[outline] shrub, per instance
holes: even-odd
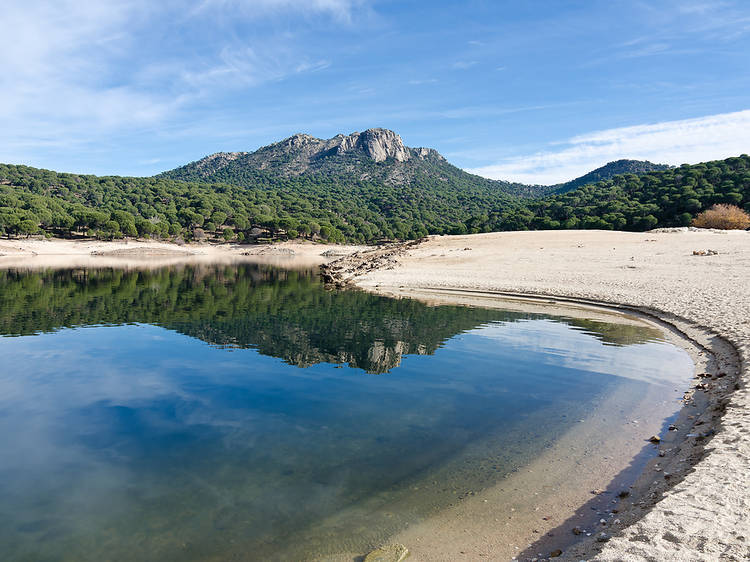
[[[693,226],[701,228],[730,229],[740,230],[750,228],[750,214],[734,205],[724,204],[717,204],[696,216],[693,222]]]

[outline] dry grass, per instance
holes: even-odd
[[[723,204],[717,204],[696,216],[693,222],[693,226],[701,228],[711,228],[729,230],[744,230],[750,228],[750,214],[738,207],[733,205]]]

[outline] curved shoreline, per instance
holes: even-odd
[[[736,389],[717,404],[723,412],[718,433],[709,441],[706,455],[691,467],[684,480],[666,491],[658,502],[613,536],[593,558],[599,560],[745,560],[750,558],[750,383],[750,232],[688,232],[534,231],[430,238],[421,243],[376,249],[378,264],[366,263],[370,252],[357,249],[356,267],[334,265],[347,283],[353,279],[365,289],[383,291],[430,287],[537,295],[556,295],[560,298],[598,301],[615,308],[630,307],[654,314],[668,322],[686,320],[686,334],[703,334],[709,345],[716,336],[731,344],[739,360]],[[157,267],[187,260],[184,256],[136,261],[89,255],[94,248],[87,242],[15,240],[12,248],[0,243],[0,267],[64,267],[94,265],[113,267]],[[244,259],[240,248],[201,246],[199,260],[205,262]],[[305,266],[324,262],[320,246],[288,244],[304,259]],[[695,250],[717,250],[715,255],[696,257]],[[121,247],[126,243],[100,243],[107,249]],[[284,258],[285,268],[299,260]],[[138,246],[148,246],[154,243],[137,242]],[[573,559],[592,556],[590,552]]]
[[[711,439],[687,437],[689,445],[705,447],[705,455],[687,454],[681,482],[662,482],[662,489],[647,492],[654,501],[652,506],[639,506],[621,518],[622,525],[607,542],[581,545],[565,552],[562,559],[633,560],[744,560],[750,557],[750,421],[750,396],[747,390],[750,359],[750,233],[719,234],[712,232],[621,233],[588,231],[526,232],[429,238],[419,246],[398,251],[388,263],[388,270],[337,265],[345,281],[368,290],[391,294],[434,289],[561,299],[639,312],[659,318],[722,358],[726,376],[706,380],[712,399],[706,413],[717,432]],[[688,249],[699,249],[703,243],[719,249],[719,259],[698,261]],[[696,427],[707,428],[707,419],[694,419]],[[722,341],[729,346],[721,351]]]
[[[739,372],[739,358],[733,346],[718,335],[719,341],[708,341],[714,334],[684,318],[667,317],[659,311],[616,303],[551,294],[488,291],[427,287],[409,289],[380,286],[376,292],[394,297],[414,298],[434,304],[460,304],[482,306],[481,300],[490,299],[503,307],[507,299],[553,307],[559,303],[563,304],[561,312],[580,304],[582,310],[624,313],[632,317],[644,319],[671,334],[669,341],[687,351],[696,366],[689,387],[674,423],[680,430],[667,434],[667,423],[657,434],[670,439],[661,442],[659,448],[667,451],[664,457],[654,458],[646,452],[646,445],[617,476],[602,484],[603,493],[615,496],[622,487],[622,474],[635,470],[636,478],[630,488],[628,497],[617,500],[614,514],[593,499],[580,507],[574,516],[567,518],[553,528],[543,530],[542,538],[525,548],[514,560],[547,559],[544,555],[560,548],[564,553],[555,559],[568,560],[593,559],[603,548],[603,543],[597,541],[597,533],[576,538],[571,529],[583,526],[584,521],[599,518],[586,513],[586,508],[602,510],[602,514],[609,518],[606,525],[597,526],[597,530],[610,536],[641,519],[661,498],[664,492],[683,480],[702,455],[720,426],[721,417],[714,414],[729,394],[738,376],[717,377],[720,373],[734,369]],[[692,383],[699,384],[709,378],[701,375],[711,375],[712,379],[722,378],[723,388],[715,387],[705,390],[696,390]],[[686,436],[696,432],[700,437],[692,438]],[[645,454],[648,460],[637,460]]]

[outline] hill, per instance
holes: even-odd
[[[248,171],[254,179],[244,185],[173,180],[166,177],[138,178],[69,174],[15,165],[0,165],[0,234],[25,235],[42,231],[59,236],[89,235],[105,238],[132,236],[180,237],[184,239],[221,238],[238,241],[304,237],[337,242],[344,241],[371,242],[383,239],[406,239],[441,233],[462,232],[489,209],[508,209],[520,204],[517,198],[486,184],[468,185],[448,179],[436,181],[419,177],[407,185],[397,185],[371,180],[359,180],[333,175],[281,177],[265,172]]]
[[[385,239],[410,239],[432,234],[456,234],[506,230],[576,228],[644,230],[657,226],[688,225],[697,212],[717,202],[750,207],[750,164],[747,156],[675,168],[635,161],[617,161],[553,189],[554,193],[538,196],[550,188],[494,181],[469,174],[451,165],[433,149],[405,147],[396,133],[383,129],[374,129],[326,140],[300,134],[252,152],[220,153],[154,177],[146,178],[68,174],[15,165],[0,165],[0,235],[27,235],[42,232],[48,235],[101,237],[144,236],[167,238],[260,241],[300,237],[329,241],[374,242]],[[605,178],[579,187],[575,186],[597,178]],[[623,170],[636,173],[610,175]]]
[[[330,139],[321,139],[305,134],[298,134],[252,152],[220,152],[158,175],[160,177],[185,181],[219,182],[250,187],[270,178],[321,177],[335,177],[338,182],[379,182],[391,186],[418,185],[427,182],[448,184],[452,187],[497,190],[518,197],[539,197],[554,193],[564,193],[585,184],[608,179],[620,174],[628,173],[641,174],[670,167],[645,161],[623,160],[612,162],[585,175],[565,183],[553,185],[531,185],[487,179],[464,171],[452,165],[434,149],[406,147],[398,134],[388,129],[375,128],[346,135],[338,135]]]
[[[726,203],[750,209],[750,155],[654,171],[643,175],[625,174],[577,188],[571,191],[530,202],[525,215],[516,216],[515,229],[579,228],[644,231],[655,227],[688,226],[699,211],[718,203]],[[504,229],[512,225],[505,220]]]
[[[467,172],[451,164],[434,149],[406,147],[398,134],[388,129],[375,128],[346,135],[338,135],[330,139],[321,139],[305,134],[298,134],[252,152],[220,152],[158,175],[160,177],[185,181],[218,182],[251,187],[262,181],[304,177],[315,178],[329,178],[339,182],[350,183],[355,189],[361,181],[389,186],[418,186],[441,184],[448,188],[498,191],[517,196],[528,187],[522,184],[487,179]]]
[[[655,171],[667,170],[671,166],[663,164],[655,164],[648,161],[621,159],[622,160],[613,161],[582,176],[570,181],[556,185],[550,186],[551,191],[557,193],[566,193],[584,185],[595,183],[601,181],[610,179],[617,175],[630,174],[641,175]]]

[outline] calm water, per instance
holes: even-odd
[[[527,463],[608,394],[624,387],[640,394],[650,384],[670,389],[691,369],[686,353],[662,341],[660,332],[644,326],[454,306],[431,307],[412,300],[394,300],[361,293],[325,291],[313,273],[245,265],[233,267],[188,267],[150,271],[76,270],[25,273],[0,271],[0,455],[0,557],[4,560],[309,560],[341,552],[364,553],[410,523],[423,519],[468,493],[479,491]]]

